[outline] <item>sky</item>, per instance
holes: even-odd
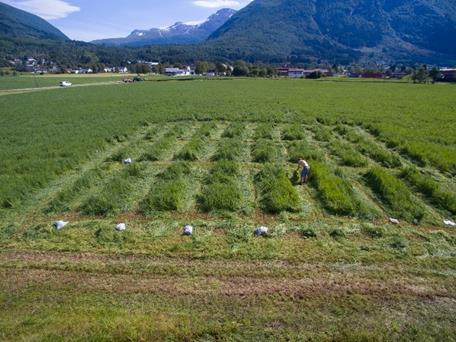
[[[178,22],[197,22],[202,21],[221,8],[228,8],[239,9],[247,5],[252,0],[1,0],[1,1],[44,18],[72,39],[76,40],[89,41],[96,39],[118,37],[125,37],[136,29],[148,29],[158,27],[166,27]]]

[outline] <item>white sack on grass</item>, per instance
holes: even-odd
[[[455,227],[456,225],[456,223],[450,220],[445,220],[443,221],[445,225]]]
[[[269,229],[270,228],[262,226],[257,228],[256,228],[254,232],[255,235],[258,236],[263,236],[267,234]]]
[[[396,225],[400,223],[398,219],[393,218],[389,218],[390,223],[395,224],[396,224]]]
[[[67,222],[60,220],[61,221],[57,221],[53,223],[53,226],[58,230],[59,230],[65,227],[69,222]]]
[[[190,225],[186,225],[185,227],[184,225],[183,231],[183,235],[188,236],[189,236],[193,235],[193,227]]]
[[[119,231],[125,231],[126,229],[126,224],[124,223],[120,223],[116,225],[116,230]]]
[[[128,165],[132,164],[132,159],[130,158],[125,159],[123,160],[123,164]]]

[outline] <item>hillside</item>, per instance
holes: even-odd
[[[34,38],[60,40],[68,40],[69,38],[59,30],[50,24],[45,20],[37,16],[0,2],[0,36],[8,36],[8,38]]]
[[[287,0],[256,0],[237,13],[220,28],[211,35],[208,42],[209,46],[225,49],[227,55],[255,60],[281,61],[288,60],[305,62],[323,60],[345,63],[355,61],[424,61],[440,63],[450,63],[456,61],[456,4],[448,0],[437,1],[431,0],[388,0],[374,1],[348,0],[342,1],[318,0],[314,1],[308,0],[299,1]]]
[[[149,30],[135,30],[128,36],[124,38],[119,38],[96,40],[92,42],[95,44],[104,45],[136,47],[149,45],[172,44],[188,44],[202,42],[207,39],[210,35],[227,21],[237,11],[230,9],[221,9],[211,16],[204,22],[196,24],[178,22],[171,26],[164,28],[153,28]]]

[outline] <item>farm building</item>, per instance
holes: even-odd
[[[351,78],[373,78],[380,79],[385,78],[386,75],[382,72],[351,72],[347,75]]]
[[[177,68],[165,68],[165,74],[168,76],[187,76],[191,75],[191,71],[189,67],[183,69]]]
[[[325,76],[330,76],[331,72],[327,69],[310,69],[294,68],[282,67],[284,68],[279,68],[277,69],[277,73],[279,76],[283,76],[287,77],[294,78],[306,77],[314,73],[318,73],[318,72]]]
[[[442,81],[449,82],[456,82],[456,68],[442,68],[444,69],[440,69],[441,79]]]

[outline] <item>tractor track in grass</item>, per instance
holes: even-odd
[[[357,273],[367,278],[389,278],[394,275],[407,274],[411,277],[421,277],[423,273],[432,277],[436,280],[442,277],[456,277],[456,272],[455,268],[436,269],[397,263],[397,261],[385,261],[374,264],[369,263],[333,262],[301,262],[285,260],[253,260],[214,258],[208,259],[200,259],[181,257],[156,256],[138,253],[134,254],[129,253],[125,254],[116,253],[23,250],[4,249],[0,251],[0,267],[11,268],[62,270],[66,268],[75,271],[94,273],[131,274],[159,274],[190,275],[188,276],[199,274],[203,276],[218,275],[235,276],[239,277],[248,276],[255,278],[291,278],[298,279],[314,276],[321,273],[348,274]],[[379,270],[383,270],[384,274],[378,274]],[[74,265],[73,270],[70,265]]]
[[[450,284],[454,279],[454,274],[443,280],[435,277],[426,279],[412,274],[410,270],[405,271],[394,266],[382,265],[380,274],[380,266],[365,266],[353,264],[292,264],[281,262],[251,262],[227,260],[195,260],[139,257],[127,256],[123,259],[118,256],[106,256],[49,252],[45,254],[30,252],[1,252],[0,257],[0,273],[3,279],[1,287],[10,291],[19,292],[32,286],[46,286],[53,289],[63,289],[70,288],[74,291],[100,291],[119,294],[140,293],[153,293],[163,295],[183,295],[200,296],[215,295],[241,297],[280,295],[295,298],[332,297],[352,295],[356,294],[380,298],[389,298],[393,296],[408,296],[431,299],[444,298],[456,302],[456,294]],[[399,271],[400,277],[393,276]]]

